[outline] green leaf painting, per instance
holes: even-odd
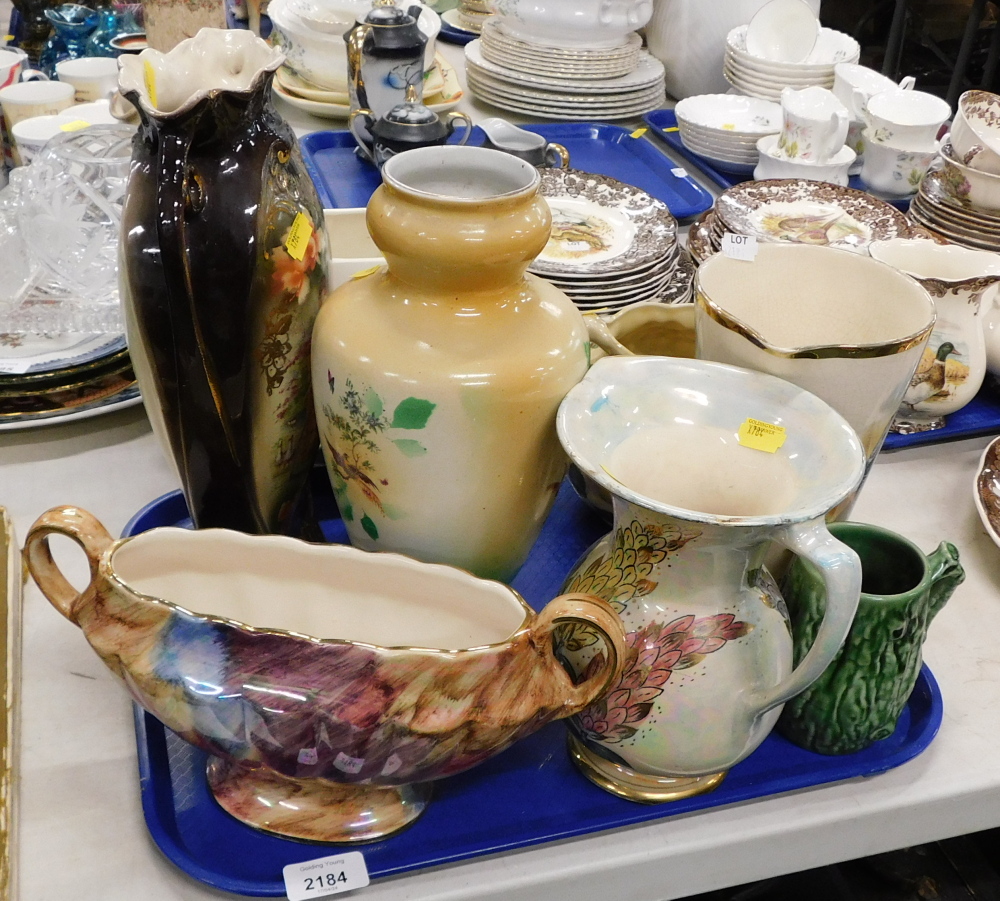
[[[410,397],[400,402],[395,409],[390,427],[412,430],[424,429],[436,405],[426,400]]]
[[[361,524],[365,532],[374,540],[378,540],[379,535],[377,527],[374,521],[366,514],[361,518]]]
[[[413,439],[391,439],[392,443],[407,457],[412,458],[423,456],[427,453],[427,449],[419,442]]]
[[[380,418],[383,411],[383,401],[373,389],[369,388],[365,394],[365,403],[368,411],[374,418]]]

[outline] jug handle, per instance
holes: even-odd
[[[465,128],[462,136],[458,143],[460,145],[465,145],[471,135],[473,128],[473,124],[469,116],[464,113],[458,112],[452,112],[448,114],[447,119],[449,134],[453,135],[456,129],[457,124],[461,122],[465,124]]]
[[[585,594],[566,594],[553,599],[536,616],[532,629],[536,645],[552,655],[552,633],[560,625],[585,624],[597,630],[604,643],[607,657],[604,667],[582,683],[575,685],[561,663],[555,668],[563,673],[568,684],[560,694],[565,700],[560,716],[570,716],[586,708],[620,679],[628,651],[622,622],[611,606],[601,598]]]
[[[949,542],[941,542],[937,549],[928,556],[930,588],[930,599],[929,620],[935,616],[950,598],[954,591],[965,579],[965,572],[960,562],[957,548]]]
[[[60,506],[43,513],[29,529],[23,551],[23,555],[29,571],[42,593],[63,616],[76,624],[76,608],[80,598],[90,590],[97,576],[101,557],[114,540],[104,527],[91,513],[73,506]],[[78,592],[67,580],[52,557],[48,541],[50,534],[60,534],[70,538],[82,547],[88,559],[91,580],[84,592]]]
[[[816,567],[824,581],[827,603],[823,618],[811,648],[793,671],[777,685],[765,692],[756,705],[756,715],[761,715],[802,692],[820,676],[838,653],[850,629],[860,599],[861,585],[861,563],[856,553],[829,533],[823,521],[791,524],[779,531],[776,540],[790,550],[806,559]]]
[[[634,355],[631,351],[619,342],[611,332],[605,321],[596,314],[588,313],[583,316],[587,327],[589,340],[607,354],[612,356],[619,355]]]
[[[553,163],[558,161],[558,168],[565,169],[569,168],[570,158],[568,150],[562,144],[551,142],[546,145],[545,151],[546,159],[551,159]]]

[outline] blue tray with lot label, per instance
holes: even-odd
[[[924,667],[894,734],[859,753],[831,758],[800,749],[774,733],[747,759],[733,768],[715,792],[666,804],[640,805],[612,796],[587,781],[572,765],[565,749],[565,725],[557,721],[472,770],[437,783],[426,813],[406,830],[386,840],[357,846],[373,879],[668,817],[857,777],[872,776],[899,765],[923,751],[935,736],[942,718],[942,699],[930,671]],[[210,795],[205,776],[207,755],[183,741],[138,707],[135,712],[142,803],[149,832],[165,856],[192,877],[222,890],[253,896],[284,897],[283,866],[324,857],[349,847],[305,844],[256,831],[226,814]],[[576,559],[609,528],[565,483],[527,562],[512,584],[536,610],[555,597]],[[182,495],[176,491],[149,504],[126,525],[125,536],[159,526],[191,526]],[[327,541],[347,541],[324,471],[318,470],[314,484],[316,506]]]
[[[632,137],[629,130],[615,125],[594,123],[524,125],[529,130],[568,148],[572,168],[617,179],[641,189],[664,202],[676,218],[683,219],[698,215],[711,207],[714,201],[712,195],[692,177],[675,173],[676,165],[650,141],[640,137]],[[303,136],[299,141],[306,164],[325,208],[354,208],[366,206],[371,195],[382,182],[378,170],[358,154],[353,136],[347,131],[322,131]],[[470,137],[469,145],[482,145],[485,135],[477,126]]]
[[[720,171],[712,162],[688,149],[683,143],[678,130],[676,117],[673,109],[655,110],[642,118],[657,137],[662,140],[675,152],[689,162],[718,186],[725,189],[742,182],[753,179],[751,174],[742,175]],[[871,192],[858,176],[850,176],[849,187],[871,193],[905,212],[909,207],[909,198],[888,197]]]

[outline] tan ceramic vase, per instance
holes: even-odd
[[[555,413],[564,394],[583,377],[588,365],[588,336],[582,316],[563,292],[524,271],[548,241],[551,220],[534,167],[510,155],[482,148],[448,146],[416,149],[389,160],[367,211],[368,228],[389,266],[358,275],[332,293],[318,315],[312,342],[318,424],[327,466],[352,543],[365,549],[398,551],[422,560],[456,565],[484,577],[508,579],[520,568],[542,524],[568,465],[555,432]]]

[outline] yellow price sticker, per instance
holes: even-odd
[[[149,60],[145,60],[143,65],[144,83],[146,91],[151,107],[158,108],[158,103],[156,85],[156,74],[154,68]]]
[[[671,127],[666,127],[661,130],[665,133],[679,132],[679,126],[673,126]]]
[[[65,123],[59,127],[62,132],[70,132],[80,130],[89,127],[91,123],[90,122],[80,119]]]
[[[641,137],[649,130],[645,126],[637,129],[631,133],[630,137],[636,139]]]
[[[354,273],[350,278],[354,280],[365,278],[377,272],[381,269],[381,265],[377,265]]]
[[[735,130],[735,126],[734,124],[726,123],[721,126],[722,129],[731,131]]]
[[[738,440],[742,446],[774,454],[784,443],[786,439],[786,431],[784,427],[751,418],[747,418],[741,425],[738,431]]]
[[[298,262],[303,259],[310,239],[313,233],[313,227],[308,217],[304,213],[298,212],[294,219],[285,242],[285,246],[289,255]]]

